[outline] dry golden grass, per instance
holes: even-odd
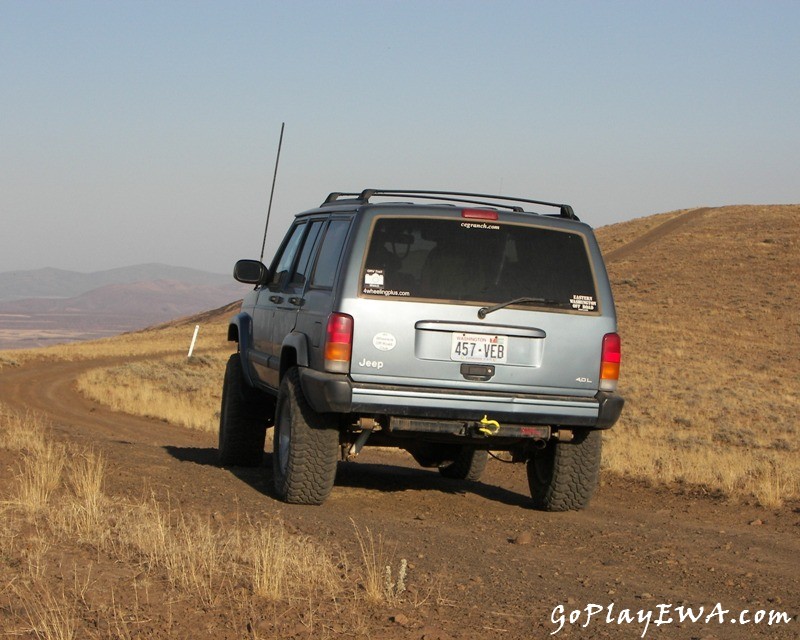
[[[0,404],[0,424],[2,428],[0,432],[0,448],[8,449],[17,452],[29,452],[41,450],[47,442],[44,418],[33,413],[20,414],[16,412],[10,411]]]
[[[48,507],[52,496],[59,487],[61,483],[65,457],[64,447],[58,443],[48,442],[32,453],[24,455],[19,464],[17,490],[12,496],[12,501],[28,512],[35,513]]]
[[[380,533],[376,535],[367,527],[362,531],[351,518],[361,555],[361,564],[362,570],[361,583],[367,599],[373,602],[392,602],[405,591],[405,582],[408,563],[405,559],[400,560],[396,578],[392,574],[390,554],[386,550],[383,537]]]
[[[21,415],[9,412],[0,407],[0,418],[4,423],[4,429],[0,430],[0,446],[19,452],[19,458],[16,471],[17,481],[14,493],[6,498],[5,502],[13,504],[29,513],[35,513],[47,507],[53,494],[61,483],[65,457],[64,446],[48,438],[41,418],[33,414]]]
[[[161,359],[137,361],[117,366],[91,370],[78,379],[78,388],[84,395],[117,411],[159,419],[188,428],[215,432],[218,426],[221,392],[225,366],[230,348],[224,352],[198,356],[188,359],[185,354],[181,356],[166,356]]]
[[[797,417],[800,413],[800,383],[796,374],[800,340],[800,317],[794,303],[800,295],[800,206],[716,208],[626,259],[608,265],[614,287],[623,344],[621,388],[627,403],[620,423],[606,434],[605,468],[656,483],[685,483],[736,498],[755,497],[762,505],[773,507],[800,498],[800,464]],[[600,229],[598,235],[605,249],[613,248],[616,236],[630,237],[630,227],[647,221],[635,221]]]
[[[154,497],[136,500],[107,495],[103,489],[107,463],[100,453],[53,442],[48,427],[41,418],[16,414],[0,407],[0,447],[19,455],[19,466],[8,484],[7,495],[0,496],[0,566],[9,571],[0,582],[0,609],[11,612],[19,623],[10,633],[57,640],[85,637],[85,620],[101,623],[108,632],[90,637],[137,637],[136,626],[145,622],[153,604],[162,611],[164,602],[185,602],[191,607],[231,615],[232,606],[261,611],[270,603],[280,603],[285,611],[297,606],[307,613],[325,605],[327,612],[342,598],[350,603],[335,615],[358,622],[364,616],[354,583],[365,571],[357,567],[351,571],[345,555],[320,545],[309,537],[289,532],[280,519],[218,523],[210,517],[187,513]],[[102,591],[99,605],[86,596],[97,579],[92,577],[92,563],[106,568],[99,573],[114,576],[112,592]],[[71,578],[63,573],[70,560],[75,563]],[[31,497],[31,487],[47,487]],[[162,594],[151,599],[149,590]],[[117,601],[124,593],[126,605]]]
[[[38,586],[34,589],[24,585],[18,586],[14,584],[13,589],[22,603],[26,623],[20,631],[31,635],[40,640],[72,640],[77,638],[77,632],[76,615],[73,601],[63,592],[54,594],[49,587],[42,588]]]
[[[91,450],[80,452],[74,452],[67,470],[67,481],[71,499],[61,506],[70,532],[82,541],[88,541],[101,546],[105,544],[107,531],[103,524],[108,506],[108,499],[103,490],[104,477],[106,469],[105,457]]]

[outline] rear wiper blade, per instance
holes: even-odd
[[[562,306],[567,303],[555,299],[536,297],[521,297],[512,300],[496,304],[490,307],[483,307],[478,310],[478,318],[483,319],[489,314],[500,309],[517,304],[538,304]]]

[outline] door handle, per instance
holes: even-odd
[[[273,295],[269,297],[269,301],[276,304],[283,302],[283,298],[277,295]]]
[[[290,303],[296,306],[300,306],[304,303],[304,299],[300,297],[290,297],[289,300]]]

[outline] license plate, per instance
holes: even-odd
[[[462,333],[454,333],[452,337],[451,354],[451,360],[458,361],[472,362],[505,363],[507,359],[507,336],[497,335]]]

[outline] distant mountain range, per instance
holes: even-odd
[[[50,268],[0,273],[0,349],[36,347],[54,343],[96,338],[142,328],[225,305],[242,298],[250,287],[234,282],[233,277],[193,269],[156,264],[147,264],[90,273],[84,273]]]
[[[0,273],[0,303],[12,300],[47,297],[54,298],[70,298],[107,285],[117,285],[162,280],[179,282],[190,285],[215,286],[238,286],[230,275],[217,274],[183,267],[176,267],[152,263],[87,273],[51,268]]]

